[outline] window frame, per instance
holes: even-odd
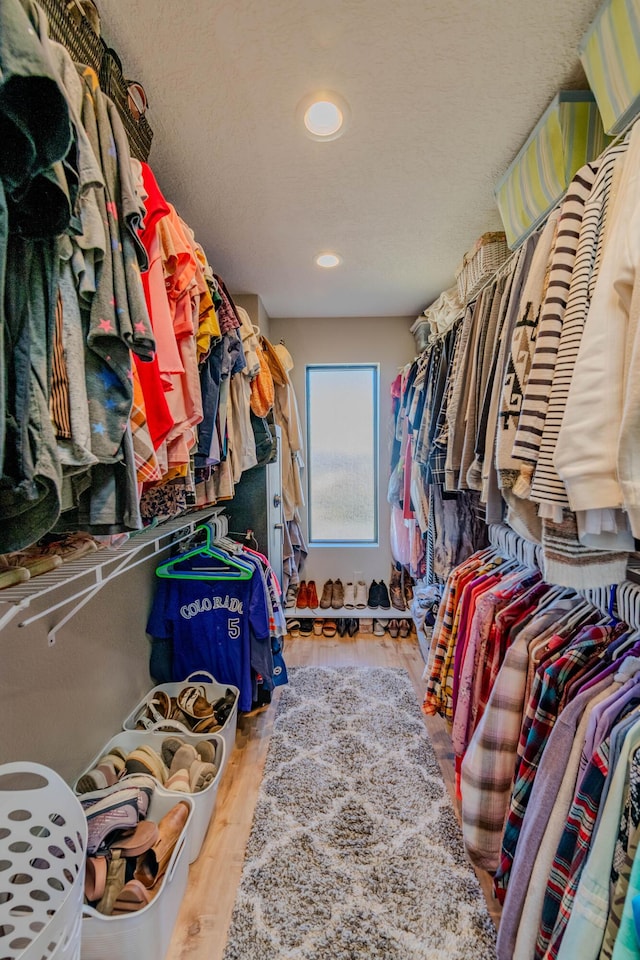
[[[380,506],[379,473],[379,459],[380,439],[379,435],[380,413],[380,362],[351,362],[337,363],[327,362],[306,364],[305,371],[305,388],[307,451],[306,489],[307,493],[308,544],[315,548],[359,548],[380,547],[379,513]],[[373,539],[368,540],[356,539],[317,539],[313,538],[312,517],[312,444],[310,376],[314,372],[324,370],[336,371],[361,370],[372,371],[373,430],[373,469],[374,491],[373,518],[374,524]]]

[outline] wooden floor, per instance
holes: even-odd
[[[216,814],[199,857],[190,869],[189,882],[166,960],[221,960],[234,904],[275,714],[277,692],[270,707],[239,717],[236,745],[219,790]],[[393,640],[387,635],[383,637],[328,638],[318,637],[286,639],[285,658],[288,666],[309,665],[352,665],[404,667],[412,679],[418,701],[422,702],[424,691],[422,676],[424,664],[415,638]],[[455,803],[452,756],[448,734],[440,718],[425,718],[425,722],[435,748],[449,792]],[[497,920],[497,909],[490,896],[490,883],[487,876],[480,876],[492,917]]]

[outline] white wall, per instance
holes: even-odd
[[[304,574],[307,579],[315,579],[319,590],[326,579],[340,578],[345,582],[361,578],[369,583],[373,579],[389,579],[391,556],[389,538],[390,514],[386,497],[390,468],[390,447],[392,432],[390,387],[401,367],[415,356],[415,344],[409,328],[414,318],[375,317],[371,318],[270,319],[270,339],[274,344],[283,339],[295,365],[291,375],[296,392],[306,435],[305,365],[319,363],[380,363],[379,474],[379,547],[311,547]]]
[[[161,552],[109,583],[59,631],[54,646],[48,646],[47,632],[67,614],[72,604],[48,613],[32,625],[19,627],[21,621],[72,595],[77,584],[73,582],[30,606],[1,631],[2,665],[0,676],[0,763],[18,760],[30,760],[48,765],[69,781],[78,775],[107,741],[121,730],[123,721],[152,685],[149,673],[150,642],[145,629],[155,587],[155,567],[166,554]]]
[[[270,319],[259,296],[255,294],[239,294],[233,293],[232,296],[235,304],[244,308],[249,315],[253,324],[259,326],[261,333],[270,340]]]

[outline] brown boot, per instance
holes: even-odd
[[[186,802],[180,801],[165,814],[158,824],[159,837],[156,843],[148,851],[138,858],[134,878],[146,888],[150,889],[156,886],[164,875],[176,844],[188,819],[191,808]]]
[[[320,609],[330,609],[332,601],[333,581],[331,579],[326,581],[323,587],[322,594],[320,601]]]
[[[410,605],[413,599],[413,587],[412,580],[408,572],[403,567],[402,574],[402,582],[405,605],[407,610],[410,610]]]
[[[402,584],[401,579],[401,572],[394,566],[392,566],[389,584],[389,593],[392,607],[400,611],[404,611],[406,609]]]
[[[309,608],[314,610],[318,608],[319,603],[315,581],[309,580],[307,586],[307,604]]]
[[[302,580],[300,583],[297,595],[296,604],[297,609],[304,609],[309,606],[308,599],[308,590],[306,581]]]
[[[343,608],[344,604],[344,588],[341,580],[337,578],[333,583],[331,607],[336,610]]]

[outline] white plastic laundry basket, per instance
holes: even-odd
[[[177,842],[158,891],[149,904],[138,911],[129,914],[113,916],[104,916],[88,905],[83,907],[81,960],[164,960],[181,903],[185,893],[188,879],[188,848],[193,812],[193,801],[190,795],[177,796],[159,787],[154,791],[146,819],[158,821],[180,800],[187,802],[191,808],[191,812]]]
[[[193,862],[198,857],[210,823],[214,816],[219,786],[223,771],[226,746],[224,739],[218,732],[204,737],[196,735],[178,734],[184,741],[194,743],[206,739],[213,743],[215,748],[215,756],[218,772],[212,783],[204,790],[195,794],[188,794],[193,800],[193,815],[187,854],[189,863]],[[110,752],[113,747],[120,747],[128,753],[145,744],[159,751],[163,738],[172,734],[149,733],[142,731],[126,731],[113,737],[95,757],[85,772],[94,768],[101,757]],[[175,797],[176,802],[186,795],[179,791],[166,791]],[[78,792],[77,787],[78,779],[74,785],[74,791]]]
[[[235,693],[236,701],[230,714],[222,728],[216,732],[224,738],[226,747],[224,762],[225,767],[228,762],[235,745],[235,741],[237,722],[237,706],[239,694],[239,690],[236,686],[229,684],[220,684],[208,671],[198,671],[189,675],[184,681],[160,684],[153,688],[128,716],[123,725],[124,730],[136,730],[136,722],[154,696],[157,691],[165,692],[170,697],[176,697],[187,684],[199,684],[196,678],[205,677],[207,681],[202,683],[207,698],[210,702],[214,702],[224,696],[228,688]],[[166,731],[173,729],[181,735],[187,733],[200,739],[210,737],[212,734],[193,734],[185,725],[168,720],[166,725],[162,724],[162,735],[167,735]]]
[[[76,960],[80,957],[80,943],[87,823],[80,803],[60,776],[48,767],[36,763],[16,762],[0,766],[0,956],[5,960]]]

